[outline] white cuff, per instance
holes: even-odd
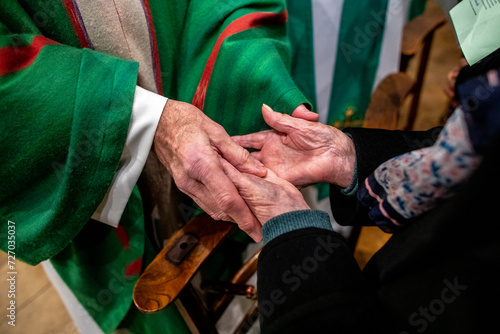
[[[119,168],[105,197],[91,219],[93,219],[115,227],[119,226],[119,221],[134,187],[144,167],[152,145],[157,126],[166,102],[167,98],[137,86],[135,93],[131,118],[126,140],[122,155],[119,164]]]

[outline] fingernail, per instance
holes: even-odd
[[[272,112],[273,112],[273,109],[266,104],[263,104],[263,108],[267,110],[265,111]]]

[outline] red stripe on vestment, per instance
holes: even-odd
[[[117,236],[124,248],[127,250],[129,249],[129,236],[126,230],[120,225],[118,225],[118,226],[115,230]]]
[[[125,277],[128,277],[133,275],[140,274],[142,266],[142,258],[143,257],[139,258],[133,262],[126,266],[125,271]]]
[[[225,39],[233,35],[246,30],[272,24],[283,24],[287,22],[288,18],[288,14],[286,10],[279,13],[259,12],[248,14],[237,19],[228,25],[219,36],[213,49],[208,59],[203,73],[195,94],[191,103],[203,111],[207,88],[209,84],[212,72],[221,46]]]
[[[33,39],[30,45],[17,47],[15,46],[0,48],[0,76],[22,70],[28,67],[33,63],[44,46],[58,43],[38,34]]]
[[[155,29],[153,24],[153,20],[149,3],[149,0],[143,0],[143,6],[146,16],[150,35],[151,43],[151,49],[152,55],[153,67],[155,78],[155,82],[157,89],[157,94],[163,95],[162,82],[160,62],[158,47],[157,42]]]
[[[81,48],[92,48],[89,40],[84,29],[82,20],[72,0],[63,0],[63,4],[65,8],[69,18],[79,42]]]

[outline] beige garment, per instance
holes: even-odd
[[[145,11],[140,1],[134,0],[75,0],[91,43],[96,51],[139,62],[138,86],[153,92],[158,93],[155,81],[154,64],[151,47],[151,37]],[[146,227],[147,232],[151,233],[158,242],[158,246],[162,246],[163,240],[167,238],[180,228],[187,220],[186,214],[193,206],[189,198],[180,192],[175,185],[171,176],[151,150],[138,183],[143,199],[146,223],[150,223],[152,228]]]

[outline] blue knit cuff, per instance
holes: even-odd
[[[329,216],[326,212],[318,210],[301,210],[299,211],[293,211],[274,217],[264,224],[262,229],[263,241],[264,245],[273,239],[285,233],[304,228],[315,227],[333,231]]]

